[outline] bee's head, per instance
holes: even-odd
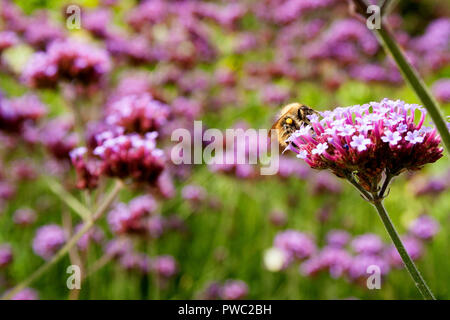
[[[308,121],[307,115],[312,115],[316,113],[313,109],[305,105],[303,105],[299,107],[297,111],[297,115],[300,121]]]

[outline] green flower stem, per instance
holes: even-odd
[[[380,198],[371,202],[376,209],[390,237],[393,242],[407,269],[410,275],[413,279],[416,286],[422,295],[424,299],[429,300],[435,300],[435,298],[431,291],[412,260],[406,250],[386,210]]]
[[[59,261],[68,253],[70,249],[76,245],[80,238],[92,228],[97,220],[101,217],[112,203],[123,186],[123,182],[118,180],[112,190],[102,202],[96,211],[89,220],[85,221],[82,228],[71,238],[67,242],[52,258],[39,268],[31,274],[31,275],[8,292],[2,299],[6,300],[10,299],[19,292],[36,280],[52,267],[55,264]]]
[[[79,215],[84,221],[88,220],[91,214],[90,210],[87,209],[81,202],[68,192],[64,188],[63,186],[56,181],[52,179],[46,179],[46,182],[50,190],[62,200],[65,204]]]
[[[412,260],[406,250],[384,206],[382,201],[386,197],[386,193],[393,177],[391,174],[387,173],[379,192],[375,192],[371,193],[364,189],[358,182],[353,175],[349,174],[346,177],[349,182],[359,191],[362,197],[373,205],[377,211],[386,229],[410,275],[425,300],[435,300],[434,296]]]
[[[404,78],[413,89],[430,115],[437,129],[448,152],[450,153],[450,133],[443,115],[441,112],[438,104],[429,91],[427,87],[416,71],[407,60],[404,53],[401,49],[386,25],[382,20],[380,29],[375,29],[373,30],[384,49],[387,52],[392,56],[403,75]],[[368,5],[365,0],[353,0],[360,12],[364,14],[367,17],[366,9]]]

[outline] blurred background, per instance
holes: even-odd
[[[283,104],[299,101],[319,111],[389,99],[421,104],[411,89],[405,84],[393,61],[386,55],[369,29],[349,14],[347,2],[338,0],[182,1],[173,0],[117,1],[0,0],[0,295],[17,285],[43,264],[80,228],[81,219],[49,187],[48,181],[58,181],[66,191],[91,210],[112,184],[106,177],[89,190],[70,151],[85,144],[105,126],[120,125],[132,132],[158,131],[158,146],[170,156],[172,131],[177,128],[192,129],[194,120],[202,120],[204,128],[270,128]],[[288,152],[282,155],[278,175],[260,176],[258,166],[236,164],[224,166],[166,164],[158,181],[150,186],[134,184],[121,191],[118,198],[93,230],[84,236],[68,255],[14,298],[25,299],[420,299],[420,295],[396,254],[376,212],[348,185],[327,172],[312,171],[306,164]],[[450,240],[450,168],[447,153],[442,159],[418,172],[405,173],[395,180],[385,204],[410,253],[437,298],[450,299]],[[386,20],[413,65],[417,68],[447,117],[450,107],[450,3],[442,1],[395,1]],[[67,266],[80,263],[83,276],[80,291],[67,289]],[[366,267],[371,264],[379,265],[383,276],[380,290],[368,290]],[[81,8],[80,28],[76,28],[77,21],[67,7],[74,4]]]

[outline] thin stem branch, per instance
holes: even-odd
[[[104,213],[112,203],[123,186],[122,181],[118,180],[112,190],[104,200],[99,206],[95,213],[92,215],[92,219],[85,221],[82,227],[75,235],[71,237],[61,249],[48,261],[34,272],[31,275],[8,292],[2,299],[7,300],[11,298],[41,276],[66,255],[72,247],[74,247],[82,236],[88,232],[94,225],[95,221],[99,219]]]
[[[85,221],[89,219],[91,213],[81,202],[68,192],[58,182],[51,179],[46,179],[46,182],[50,190],[62,200],[65,204],[79,215]]]
[[[389,186],[391,182],[393,177],[390,173],[386,173],[386,176],[383,183],[381,188],[377,196],[379,199],[383,199],[386,195],[385,196],[386,191]]]
[[[373,200],[371,194],[367,191],[357,182],[352,174],[350,174],[346,176],[346,179],[359,191],[361,196],[367,201],[370,202]]]
[[[407,252],[387,212],[383,204],[381,199],[378,199],[372,203],[376,209],[389,235],[402,259],[410,275],[413,279],[416,286],[422,295],[424,299],[429,300],[435,300],[435,298],[419,271]]]
[[[392,56],[406,81],[412,88],[430,115],[437,129],[448,152],[450,153],[450,134],[444,117],[440,110],[439,105],[430,92],[418,73],[407,60],[404,53],[401,49],[385,23],[381,20],[381,28],[373,30],[384,49],[387,52]],[[361,13],[367,17],[367,10],[368,4],[366,0],[353,0]]]

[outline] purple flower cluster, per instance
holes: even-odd
[[[0,126],[1,130],[15,133],[20,132],[23,128],[24,123],[28,122],[30,124],[34,123],[45,115],[47,111],[46,106],[41,102],[37,96],[31,94],[27,94],[17,98],[7,99],[0,98]]]
[[[144,253],[133,251],[133,244],[130,238],[121,238],[117,238],[107,243],[105,250],[107,255],[118,260],[119,264],[127,271],[136,271],[143,274],[153,273],[165,281],[175,276],[178,272],[178,266],[176,261],[171,255],[162,255],[151,257]]]
[[[247,297],[249,290],[248,285],[244,281],[238,280],[229,279],[222,284],[218,282],[209,283],[200,295],[201,299],[214,300],[219,300],[217,299],[226,300],[237,300],[244,299]]]
[[[432,239],[436,235],[439,230],[439,226],[438,222],[431,217],[427,215],[422,215],[414,220],[411,224],[409,228],[409,233],[417,238],[421,240],[425,240],[427,241]]]
[[[304,14],[321,9],[328,9],[334,5],[337,1],[333,0],[306,0],[302,1],[290,0],[268,0],[270,1],[265,1],[259,4],[255,9],[258,16],[266,20],[279,24],[289,24],[303,16]]]
[[[237,25],[240,20],[245,14],[247,10],[245,6],[238,3],[233,3],[222,5],[206,2],[208,3],[200,3],[194,10],[195,14],[202,18],[207,18],[226,28],[230,29],[234,29]]]
[[[40,227],[37,231],[33,241],[32,246],[35,253],[44,259],[47,260],[51,259],[54,254],[64,245],[67,239],[67,236],[64,230],[59,226],[55,224],[51,224]]]
[[[316,243],[299,231],[288,230],[278,233],[274,241],[274,248],[268,250],[265,259],[266,267],[271,271],[278,271],[288,268],[296,261],[292,257],[300,251],[300,273],[305,276],[312,277],[326,271],[333,278],[345,277],[357,283],[367,278],[368,274],[367,268],[372,265],[379,266],[382,275],[386,276],[392,268],[403,268],[403,262],[395,247],[382,241],[377,235],[369,233],[353,237],[345,230],[332,230],[327,233],[325,246],[321,248],[316,247]],[[421,216],[412,222],[407,234],[402,237],[405,248],[413,260],[419,260],[424,254],[424,242],[432,239],[439,229],[437,222],[428,216]]]
[[[68,40],[66,41],[56,41],[51,43],[45,52],[38,52],[34,54],[25,67],[23,74],[23,78],[26,83],[32,87],[55,87],[58,81],[74,81],[85,86],[92,84],[97,84],[101,81],[103,76],[109,72],[111,66],[108,54],[103,50],[88,44]]]
[[[356,79],[366,82],[391,83],[396,84],[403,82],[402,77],[400,73],[397,69],[393,68],[386,67],[379,64],[373,63],[364,64],[358,65],[351,67],[349,72],[350,76]]]
[[[108,214],[108,223],[112,231],[117,234],[130,233],[144,233],[149,231],[149,216],[154,213],[157,208],[157,202],[149,195],[145,195],[133,199],[128,205],[124,203],[120,203]]]
[[[16,187],[8,181],[2,181],[0,180],[0,206],[3,202],[1,200],[7,200],[13,198],[16,194]]]
[[[14,213],[13,220],[16,225],[22,226],[26,226],[31,225],[35,222],[37,218],[36,213],[34,210],[27,208],[23,208],[16,210]]]
[[[161,277],[165,278],[169,278],[174,276],[177,272],[177,264],[175,260],[172,256],[168,255],[163,255],[155,258],[152,261],[151,267],[154,272]]]
[[[249,134],[244,137],[242,135],[249,126],[244,122],[235,124],[236,136],[232,137],[233,141],[227,141],[226,135],[224,138],[224,146],[228,146],[222,152],[215,155],[210,164],[209,167],[212,172],[221,172],[233,175],[239,178],[246,179],[256,178],[257,174],[256,157],[263,154],[268,150],[270,141],[267,136],[253,129],[253,133]]]
[[[410,45],[413,52],[417,52],[417,54],[421,56],[425,64],[433,69],[438,69],[447,65],[450,61],[450,54],[448,47],[450,44],[450,18],[439,18],[430,23],[422,36],[415,39],[412,39]]]
[[[385,171],[394,176],[405,170],[418,170],[425,164],[434,162],[442,156],[443,148],[439,146],[440,138],[435,128],[424,125],[426,111],[421,106],[385,99],[380,102],[372,102],[368,104],[336,109],[320,113],[323,119],[315,115],[310,117],[311,124],[301,128],[290,137],[288,149],[294,151],[298,158],[305,160],[313,169],[329,169],[339,177],[346,177],[350,174],[355,173],[363,187],[370,191],[376,188]],[[417,113],[420,113],[417,121]]]
[[[377,235],[373,234],[365,234],[354,238],[351,243],[352,248],[355,253],[360,254],[365,254],[370,255],[379,254],[382,250],[384,246],[383,242]]]
[[[287,215],[284,211],[278,210],[273,210],[269,215],[269,220],[273,226],[282,227],[286,225],[287,221]]]
[[[432,89],[431,87],[433,93],[438,100],[443,103],[450,103],[450,80],[449,78],[445,78],[437,81],[433,84]]]
[[[274,247],[281,249],[285,253],[286,261],[285,263],[287,264],[294,260],[303,260],[310,257],[315,253],[316,249],[316,245],[314,241],[310,236],[295,230],[288,230],[278,233],[274,240]]]
[[[57,159],[68,159],[70,151],[77,145],[78,141],[78,137],[73,131],[73,121],[67,118],[58,117],[60,118],[55,118],[46,123],[44,127],[40,129],[37,133],[38,137],[41,142],[53,156]]]
[[[103,39],[108,37],[110,33],[108,27],[111,23],[111,12],[107,9],[103,8],[96,10],[83,12],[82,19],[82,23],[83,27],[97,37]]]
[[[327,233],[326,238],[326,242],[328,247],[342,248],[344,247],[350,242],[351,236],[347,231],[341,230],[332,230]]]
[[[92,227],[87,233],[83,234],[77,243],[77,246],[80,251],[82,251],[86,252],[90,244],[92,243],[101,244],[104,238],[104,233],[102,229],[96,226]],[[83,225],[84,224],[78,224],[74,229],[74,234],[75,234],[82,229]]]
[[[9,244],[0,244],[0,268],[1,268],[5,267],[11,263],[13,259],[13,255],[11,247]]]
[[[156,138],[158,134],[155,132],[150,132],[141,137],[138,133],[124,134],[122,127],[116,127],[111,130],[103,131],[94,135],[92,144],[89,148],[83,147],[79,147],[70,151],[70,156],[72,163],[75,167],[78,174],[78,182],[77,184],[79,188],[93,188],[97,186],[99,177],[102,175],[123,179],[130,178],[135,182],[139,183],[152,184],[156,183],[165,166],[165,158],[162,150],[156,148]]]
[[[146,27],[148,27],[163,21],[169,13],[169,4],[164,1],[158,0],[153,1],[146,1],[142,2],[139,6],[135,7],[129,14],[128,19],[129,24],[137,31],[139,31]]]
[[[48,45],[55,41],[59,41],[63,40],[65,36],[62,30],[57,26],[53,25],[49,19],[46,14],[45,14],[30,18],[27,24],[24,34],[24,40],[29,44],[39,50],[45,50]]]
[[[101,173],[101,161],[97,159],[93,158],[89,158],[87,152],[88,151],[86,147],[78,147],[78,148],[71,150],[69,154],[71,162],[77,174],[77,180],[76,187],[80,189],[95,189],[98,185]]]
[[[182,192],[182,198],[194,204],[200,203],[206,199],[207,195],[207,194],[206,190],[202,187],[197,185],[194,185],[190,184],[192,185],[187,185],[183,187]]]
[[[25,288],[16,294],[10,299],[13,300],[37,300],[39,299],[37,291],[33,289],[29,288]]]
[[[402,242],[405,248],[412,260],[417,260],[421,258],[423,254],[424,248],[423,250],[423,245],[421,241],[411,236],[407,236],[402,238]],[[388,260],[392,267],[399,268],[403,267],[403,261],[398,252],[396,248],[393,245],[388,248],[386,253],[388,257]]]
[[[450,170],[442,174],[435,176],[426,176],[428,177],[421,176],[411,179],[408,184],[412,190],[413,194],[418,197],[423,196],[429,196],[436,197],[440,195],[445,193],[450,187]]]
[[[0,54],[6,49],[11,47],[17,44],[19,40],[17,36],[14,32],[8,31],[4,31],[0,32]]]
[[[107,110],[106,123],[111,125],[123,127],[126,132],[146,133],[152,131],[158,131],[161,127],[165,125],[168,120],[169,114],[169,110],[168,106],[161,102],[156,100],[149,94],[142,94],[140,95],[132,95],[126,96],[113,103]]]
[[[357,20],[353,19],[347,19],[335,22],[330,27],[317,41],[307,45],[305,52],[306,56],[312,59],[332,59],[346,64],[353,63],[360,61],[361,55],[366,55],[371,56],[377,53],[379,46],[377,41],[369,29],[364,24]]]
[[[94,149],[93,154],[102,160],[101,167],[101,172],[111,177],[126,178],[131,177],[135,182],[151,183],[155,182],[164,168],[164,155],[162,150],[156,148],[156,142],[157,132],[148,133],[143,137],[136,134],[125,134],[117,136],[110,132],[103,132],[97,136],[98,146]]]
[[[281,105],[282,103],[286,103],[290,97],[290,95],[289,90],[286,89],[279,86],[271,85],[267,86],[262,89],[262,99],[265,104],[277,106]]]
[[[321,271],[327,270],[333,278],[337,278],[343,275],[352,265],[353,260],[351,255],[344,249],[333,247],[325,247],[317,254],[313,257],[301,264],[300,270],[303,275],[312,276],[316,274]]]
[[[278,175],[283,178],[294,177],[301,179],[307,179],[311,173],[311,169],[304,163],[300,162],[295,159],[285,156],[280,156],[279,161],[279,166]]]

